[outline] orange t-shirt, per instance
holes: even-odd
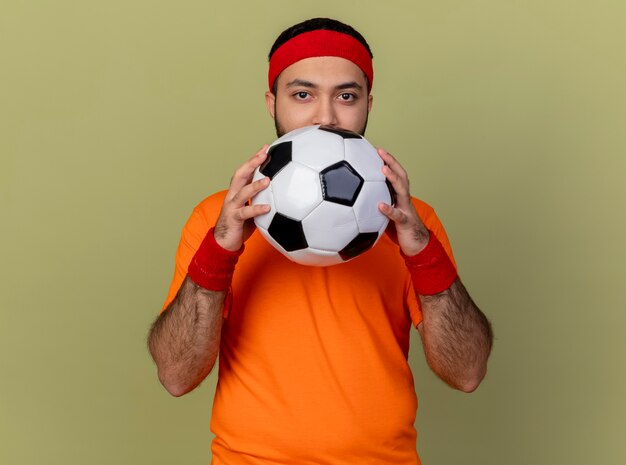
[[[210,426],[216,437],[212,443],[213,464],[351,464],[358,463],[419,464],[414,424],[417,404],[412,375],[407,361],[411,323],[416,326],[423,320],[420,305],[397,245],[386,235],[370,250],[349,262],[329,267],[303,266],[290,261],[276,250],[256,231],[249,239],[237,265],[233,279],[231,307],[224,322],[220,349],[218,381]],[[196,207],[184,228],[176,257],[175,275],[163,309],[173,300],[185,277],[188,265],[207,232],[216,222],[226,192],[221,192],[206,199]],[[425,224],[438,238],[452,259],[452,254],[447,236],[433,209],[415,198],[414,205]]]

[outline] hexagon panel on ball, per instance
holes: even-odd
[[[344,159],[344,142],[342,138],[333,133],[316,130],[314,131],[305,133],[295,138],[293,142],[292,159],[317,171],[321,170]]]
[[[273,179],[271,184],[276,211],[288,217],[298,220],[305,218],[311,211],[323,201],[322,192],[319,180],[319,176],[317,172],[299,163],[291,162]]]
[[[344,263],[344,261],[337,252],[331,252],[323,250],[314,249],[309,247],[305,249],[295,251],[288,254],[288,258],[297,263],[310,266],[330,266]]]
[[[342,205],[328,202],[324,202],[302,221],[303,230],[308,243],[311,248],[316,249],[337,252],[345,247],[360,232],[352,208]]]
[[[255,217],[254,221],[257,226],[266,229],[268,228],[273,217],[276,211],[271,183],[269,186],[255,195],[251,200],[252,205],[266,204],[270,205],[270,212]],[[264,178],[265,176],[257,170],[253,177],[253,182]]]
[[[388,218],[379,211],[378,206],[380,202],[391,204],[392,200],[387,186],[385,182],[365,182],[357,199],[353,206],[353,210],[358,226],[360,232],[377,232],[385,228],[388,222]]]
[[[365,181],[385,181],[385,177],[381,170],[384,165],[383,161],[378,154],[376,148],[370,144],[366,139],[350,139],[345,141],[345,160],[353,166],[359,173]]]
[[[319,125],[310,125],[290,131],[274,141],[271,145],[279,144],[280,143],[293,140],[303,134],[309,132],[318,130]]]

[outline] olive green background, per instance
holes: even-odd
[[[315,16],[330,16],[351,23],[366,36],[375,54],[374,106],[367,139],[395,154],[410,172],[413,193],[434,205],[448,230],[465,284],[494,325],[496,339],[487,377],[476,393],[467,395],[449,389],[427,369],[417,336],[410,355],[420,402],[417,419],[418,449],[426,465],[626,464],[625,280],[626,126],[626,8],[622,0],[571,2],[563,0],[497,1],[327,1],[203,2],[191,0],[31,1],[4,0],[0,9],[0,311],[0,464],[208,464],[210,460],[210,416],[215,373],[189,395],[174,399],[160,386],[144,340],[160,308],[173,271],[173,258],[181,228],[194,205],[211,192],[226,187],[233,170],[275,135],[263,103],[268,51],[276,35],[291,24]]]

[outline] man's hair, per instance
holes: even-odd
[[[343,33],[351,36],[358,40],[367,50],[372,59],[373,55],[367,42],[361,34],[351,26],[336,20],[328,18],[313,18],[292,26],[282,32],[275,41],[268,55],[268,60],[270,60],[275,51],[282,45],[297,35],[307,32],[318,30],[328,30]]]

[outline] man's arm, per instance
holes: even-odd
[[[223,321],[223,310],[228,284],[218,290],[209,290],[197,285],[188,275],[183,282],[176,297],[168,307],[155,321],[148,336],[148,348],[157,366],[159,379],[169,393],[177,397],[183,395],[197,387],[213,368],[219,352],[221,330]],[[268,177],[251,183],[254,170],[260,166],[267,157],[265,145],[250,159],[236,170],[225,198],[213,232],[216,245],[225,251],[238,251],[254,230],[253,217],[269,212],[269,205],[248,205],[247,201],[270,184]],[[202,264],[207,268],[212,268],[212,262]]]
[[[190,278],[186,277],[176,297],[168,307],[153,323],[148,340],[149,350],[157,366],[159,379],[168,392],[174,396],[179,397],[196,388],[212,370],[219,352],[220,336],[222,325],[222,310],[226,293],[225,291],[209,291],[195,284]]]
[[[441,379],[453,388],[466,392],[472,392],[477,388],[484,377],[487,369],[487,360],[491,350],[493,336],[490,323],[471,298],[461,281],[457,278],[450,288],[438,294],[429,296],[419,296],[422,305],[423,319],[417,328],[421,336],[426,357],[430,367]]]
[[[476,389],[486,374],[488,358],[491,350],[493,337],[489,321],[474,303],[458,277],[450,287],[434,295],[418,295],[422,305],[423,320],[418,326],[428,363],[435,373],[451,387],[470,393]],[[398,244],[405,255],[411,257],[416,255],[424,249],[430,240],[430,235],[416,211],[411,201],[408,176],[406,172],[396,159],[387,152],[379,148],[378,152],[385,164],[383,172],[396,191],[396,206],[381,204],[380,209],[392,222],[389,229],[392,237]]]

